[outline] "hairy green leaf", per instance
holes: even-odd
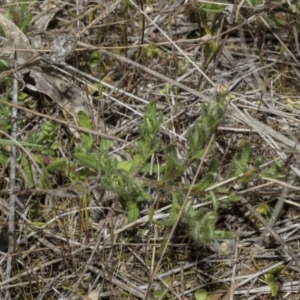
[[[162,225],[173,225],[176,221],[178,217],[179,212],[181,208],[180,202],[181,204],[183,200],[181,192],[177,191],[172,194],[172,201],[171,210],[169,215],[169,219],[165,221],[159,221],[153,220],[154,225],[155,224]]]
[[[174,179],[180,175],[185,171],[186,167],[178,158],[175,146],[171,144],[167,146],[166,151],[166,163],[163,176],[162,181],[163,182],[173,179]]]
[[[81,165],[94,169],[98,170],[97,169],[99,168],[98,159],[97,155],[93,153],[91,154],[92,153],[75,152],[74,155],[74,159],[76,159]]]
[[[139,210],[136,200],[135,202],[133,198],[133,200],[129,200],[125,201],[126,206],[128,215],[128,219],[129,223],[131,223],[137,220],[139,215]]]
[[[27,159],[23,156],[21,160],[21,162],[22,168],[25,174],[26,174],[26,178],[28,183],[28,187],[32,187],[34,185],[34,181],[31,167]]]

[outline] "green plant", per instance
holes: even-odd
[[[6,16],[12,20],[19,28],[22,31],[24,31],[30,22],[32,18],[32,15],[27,13],[28,7],[29,9],[29,4],[32,5],[37,1],[33,1],[33,3],[28,2],[24,2],[20,0],[14,0],[16,1],[12,1],[11,5],[9,5],[8,9],[6,12]]]
[[[202,109],[201,116],[193,128],[189,130],[187,137],[189,145],[189,149],[186,154],[185,158],[181,163],[177,158],[174,147],[170,146],[167,149],[167,153],[166,166],[160,184],[165,184],[170,180],[180,175],[197,160],[203,156],[207,151],[207,145],[217,127],[223,119],[226,111],[226,96],[228,92],[223,83],[217,86],[217,91],[215,101],[211,103],[205,103]],[[217,216],[218,205],[216,197],[213,192],[205,193],[205,190],[215,181],[218,165],[218,161],[213,158],[210,163],[208,171],[199,182],[193,186],[189,185],[184,186],[186,190],[191,190],[200,196],[202,202],[208,201],[212,204],[211,208],[194,209],[191,201],[187,202],[183,211],[182,220],[188,224],[191,236],[199,243],[203,243],[224,238],[231,238],[233,234],[223,231],[216,230],[215,223]],[[181,189],[175,188],[172,194],[172,205],[168,221],[155,222],[158,224],[169,225],[173,225],[178,217],[179,212],[184,202],[185,197]]]
[[[285,266],[279,266],[275,268],[274,268],[268,272],[266,276],[266,280],[270,289],[272,298],[273,297],[276,297],[278,293],[278,285],[277,283],[282,273],[285,268]]]
[[[128,214],[129,222],[135,221],[139,216],[139,202],[146,201],[152,206],[152,197],[145,189],[150,187],[153,191],[164,190],[172,199],[172,204],[168,220],[162,221],[153,221],[154,209],[150,208],[149,212],[150,220],[159,225],[171,226],[175,223],[183,206],[181,221],[187,224],[192,238],[199,243],[205,243],[221,239],[234,237],[231,233],[215,228],[219,205],[218,194],[223,195],[222,207],[238,200],[238,196],[229,191],[230,186],[221,185],[214,189],[207,191],[216,182],[219,165],[217,157],[212,157],[205,172],[201,170],[199,179],[193,185],[189,184],[178,186],[178,179],[207,153],[214,154],[214,147],[207,149],[208,144],[225,115],[227,106],[226,99],[227,93],[226,84],[222,83],[216,86],[216,96],[213,102],[203,104],[200,118],[187,133],[188,149],[184,155],[179,159],[177,155],[177,150],[174,143],[162,148],[163,140],[157,135],[164,117],[157,110],[156,105],[153,101],[145,107],[143,120],[138,129],[140,137],[131,148],[132,159],[117,161],[109,153],[112,142],[104,139],[99,142],[89,133],[80,133],[81,141],[74,149],[70,158],[59,157],[58,125],[49,121],[44,123],[40,132],[31,132],[28,136],[29,145],[35,145],[43,148],[32,147],[31,152],[34,159],[41,167],[41,174],[36,184],[42,189],[52,189],[51,172],[59,173],[78,188],[78,192],[82,194],[82,206],[85,212],[83,216],[84,224],[87,224],[88,215],[87,204],[88,200],[85,189],[79,187],[96,177],[102,189],[117,193]],[[241,182],[247,182],[259,174],[258,162],[253,169],[248,170],[248,164],[250,157],[250,144],[245,144],[240,155],[234,155],[223,179],[235,178]],[[23,158],[20,161],[31,187],[33,183],[33,175],[27,159]],[[88,129],[92,129],[92,123],[90,119],[85,113],[81,112],[78,120],[79,126]],[[150,158],[159,150],[163,154],[164,160],[160,165],[153,164],[150,168]],[[264,175],[272,173],[276,177],[281,174],[279,165],[275,164]],[[196,198],[198,202],[208,202],[212,205],[196,209],[193,205]],[[150,169],[154,175],[160,170],[160,177],[157,181],[147,179]],[[191,190],[192,200],[185,201],[185,194]],[[3,156],[2,161],[6,161]]]

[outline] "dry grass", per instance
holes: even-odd
[[[91,97],[85,108],[93,122],[93,129],[84,131],[94,136],[96,148],[102,137],[113,140],[111,154],[121,161],[131,158],[134,142],[139,139],[138,125],[142,122],[144,107],[150,101],[155,101],[164,118],[159,134],[164,148],[171,143],[175,144],[179,158],[187,149],[186,134],[199,117],[203,103],[213,101],[215,84],[225,79],[231,90],[226,117],[215,133],[216,156],[220,162],[219,175],[220,182],[234,154],[240,153],[245,142],[251,145],[250,169],[259,156],[263,170],[276,160],[280,161],[289,175],[281,179],[257,178],[239,185],[233,177],[229,184],[230,190],[241,196],[239,202],[219,210],[217,227],[237,232],[237,239],[231,243],[199,245],[190,239],[185,224],[179,224],[175,231],[166,226],[158,226],[149,222],[149,205],[145,203],[136,222],[129,224],[121,200],[113,193],[104,192],[98,184],[98,174],[84,182],[53,171],[48,173],[48,188],[28,187],[24,182],[18,194],[15,208],[18,216],[15,229],[16,252],[11,256],[5,253],[1,255],[0,282],[1,299],[156,299],[195,299],[194,292],[202,288],[208,292],[210,299],[270,299],[270,290],[266,281],[266,274],[273,266],[286,266],[277,282],[279,289],[277,299],[298,299],[300,266],[297,256],[299,251],[299,213],[296,204],[299,199],[299,97],[298,92],[299,70],[299,53],[296,24],[278,28],[271,20],[273,8],[256,10],[250,7],[238,9],[237,23],[229,25],[222,14],[207,15],[213,38],[208,40],[203,25],[192,1],[145,1],[115,1],[82,2],[81,6],[72,1],[39,1],[28,8],[33,17],[26,34],[31,41],[41,37],[41,48],[48,51],[54,38],[62,33],[75,32],[78,37],[77,48],[57,71]],[[32,132],[38,132],[46,120],[53,120],[59,125],[57,140],[59,157],[68,158],[80,143],[80,129],[70,112],[39,91],[34,92],[24,88],[25,98],[18,108],[18,115],[24,119],[17,127],[17,139],[24,142]],[[155,173],[151,178],[140,175],[142,180],[148,180],[148,190],[153,196],[156,221],[168,218],[171,200],[167,193],[168,188],[152,189],[157,179]],[[9,160],[1,169],[1,221],[7,224],[9,193]],[[51,155],[28,152],[27,158],[34,175],[33,182],[38,182],[42,167],[53,161]],[[257,221],[260,216],[255,209],[265,203],[281,211],[274,224],[263,226]],[[194,165],[178,180],[177,185],[192,183],[199,165]],[[16,177],[21,183],[26,176],[19,164]],[[161,149],[152,158],[156,161],[164,162],[164,153]],[[205,174],[210,156],[208,152],[199,176]],[[3,156],[7,155],[8,146],[1,146]],[[5,98],[6,87],[3,82],[0,87]],[[166,240],[170,236],[169,246],[163,250]],[[6,261],[12,266],[8,275]],[[5,130],[1,130],[2,138],[6,138]],[[11,105],[1,99],[1,105]],[[87,199],[89,203],[88,208],[83,205]],[[70,109],[79,103],[71,103]],[[89,210],[89,218],[83,214]]]

